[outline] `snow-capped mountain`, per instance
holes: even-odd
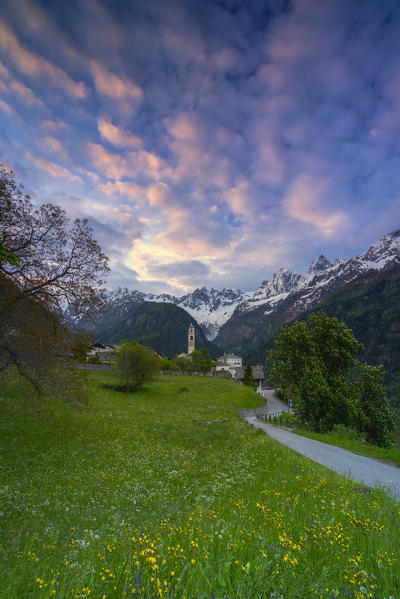
[[[232,315],[237,306],[254,294],[251,292],[243,292],[239,289],[225,288],[221,291],[213,289],[209,290],[204,287],[201,289],[196,289],[194,292],[177,299],[176,304],[187,311],[200,324],[209,340],[213,340],[217,335],[220,328]]]
[[[373,244],[363,253],[353,258],[346,260],[337,260],[332,264],[323,270],[319,269],[312,270],[306,278],[300,283],[295,292],[296,300],[293,307],[294,317],[302,311],[316,304],[328,293],[332,291],[340,285],[350,282],[362,274],[372,270],[380,270],[394,261],[400,265],[400,231],[396,231],[383,237],[383,238]],[[325,257],[321,256],[318,260]]]
[[[322,255],[312,261],[308,273],[303,276],[282,267],[269,281],[264,280],[255,292],[244,292],[239,289],[226,288],[220,291],[203,287],[180,297],[164,294],[145,293],[137,290],[119,289],[108,293],[107,310],[100,320],[96,329],[96,333],[106,329],[125,317],[137,304],[145,302],[159,302],[172,303],[186,310],[201,326],[209,340],[217,339],[217,343],[223,346],[244,337],[250,338],[262,332],[261,324],[279,312],[282,316],[278,318],[285,322],[318,303],[329,293],[341,285],[347,283],[368,271],[381,269],[390,263],[400,263],[400,230],[384,237],[370,246],[364,253],[348,260],[338,259],[333,263]],[[69,322],[80,325],[77,319],[68,318]]]
[[[326,270],[332,266],[334,265],[323,255],[321,255],[317,258],[316,258],[312,261],[308,271],[310,275],[311,274],[322,271]]]
[[[100,315],[95,331],[97,335],[125,318],[134,307],[145,302],[152,302],[171,303],[182,308],[196,320],[203,330],[207,338],[211,340],[217,336],[219,329],[231,316],[238,305],[253,296],[253,292],[243,292],[238,289],[226,288],[220,291],[203,287],[183,296],[179,297],[166,294],[155,294],[121,288],[107,292],[106,307],[105,313]],[[84,317],[76,316],[66,311],[65,320],[72,328],[92,328],[93,324]]]
[[[300,282],[302,280],[302,276],[287,269],[281,268],[278,273],[275,273],[270,281],[264,280],[256,291],[247,299],[240,303],[237,307],[238,312],[247,312],[261,305],[265,306],[265,311],[270,312],[276,308]]]
[[[238,344],[244,339],[254,339],[264,334],[268,334],[283,324],[316,305],[326,296],[340,286],[350,282],[368,272],[381,270],[390,267],[400,267],[400,230],[383,237],[369,247],[366,251],[356,257],[345,260],[339,259],[332,264],[323,255],[313,261],[306,276],[288,279],[293,282],[293,288],[286,293],[278,294],[254,304],[240,305],[229,320],[220,329],[216,343],[222,346]]]

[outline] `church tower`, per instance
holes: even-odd
[[[193,324],[190,324],[188,328],[188,354],[190,355],[195,349],[195,329]]]

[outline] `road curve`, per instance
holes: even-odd
[[[357,455],[338,447],[327,444],[295,434],[288,430],[282,429],[257,420],[256,416],[246,416],[245,420],[255,427],[263,430],[272,438],[305,456],[337,472],[371,487],[386,487],[396,499],[400,501],[400,468],[395,467],[363,456]]]

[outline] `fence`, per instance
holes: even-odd
[[[214,373],[210,372],[198,371],[182,371],[160,370],[160,374],[165,375],[173,375],[196,376],[208,377],[227,378],[231,378],[229,373],[223,371]],[[79,363],[74,363],[74,366],[78,369],[96,371],[114,371],[117,369],[113,366],[108,364],[101,364]]]
[[[267,403],[266,403],[262,406],[260,406],[256,408],[251,409],[249,408],[240,408],[237,410],[240,416],[243,417],[250,416],[254,416],[259,417],[259,414],[263,419],[264,415],[268,415],[268,410]]]
[[[278,412],[274,414],[269,414],[263,413],[263,415],[259,411],[256,415],[259,420],[262,420],[271,424],[282,427],[287,428],[294,430],[296,427],[296,420],[281,416],[282,412]]]

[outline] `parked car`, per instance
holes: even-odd
[[[274,387],[267,386],[262,388],[264,389],[262,390],[272,390],[273,388]]]

